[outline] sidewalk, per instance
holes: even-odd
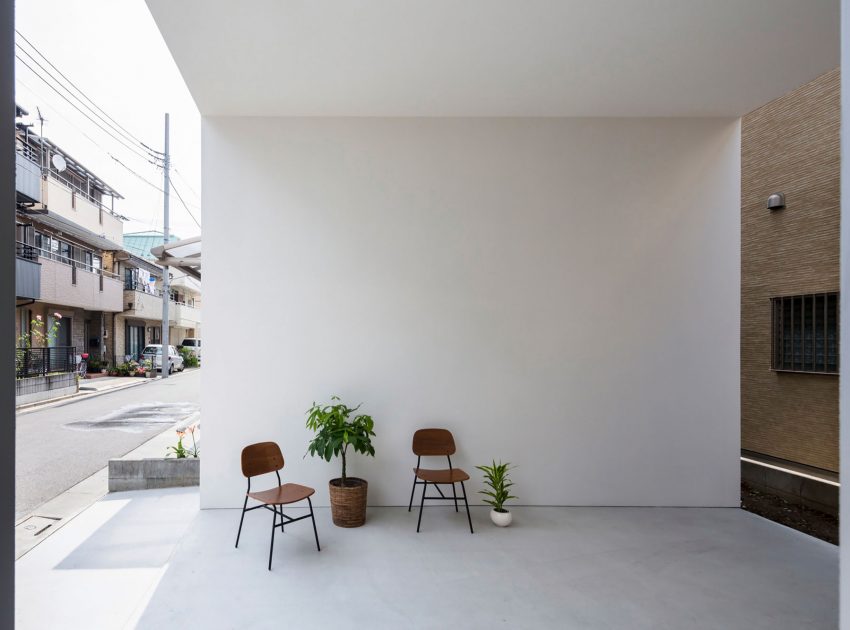
[[[81,481],[66,491],[43,504],[15,523],[15,559],[17,560],[38,545],[108,493],[108,466],[104,466],[101,470]],[[129,459],[159,458],[165,456],[167,447],[175,444],[175,429],[184,428],[199,421],[200,411],[183,419],[174,427],[170,427],[120,458]],[[200,446],[200,431],[195,436]]]

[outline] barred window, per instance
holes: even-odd
[[[773,370],[816,373],[839,374],[839,293],[833,292],[772,298],[772,365]]]

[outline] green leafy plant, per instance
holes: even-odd
[[[351,447],[357,452],[375,456],[375,451],[370,439],[376,435],[373,431],[374,422],[371,416],[363,414],[356,415],[350,419],[359,409],[361,405],[351,408],[342,403],[338,396],[332,396],[330,405],[319,405],[314,402],[312,406],[307,412],[306,427],[317,433],[308,446],[308,453],[312,456],[318,456],[330,462],[334,456],[340,456],[342,461],[342,486],[347,485],[346,464],[347,449]]]
[[[167,456],[173,453],[175,457],[179,459],[188,457],[188,449],[186,449],[182,443],[182,440],[185,435],[185,431],[177,430],[178,441],[176,446],[171,446],[167,447]]]
[[[178,347],[178,352],[183,359],[185,367],[198,367],[200,363],[197,356],[194,351],[188,348]]]
[[[178,459],[191,457],[195,458],[199,458],[199,449],[197,446],[195,439],[195,435],[196,425],[193,425],[184,430],[177,430],[178,441],[176,445],[167,447],[167,456],[173,454]],[[192,436],[192,447],[186,447],[181,443],[187,432]]]
[[[475,467],[484,473],[484,481],[487,489],[478,492],[490,498],[485,498],[484,502],[492,507],[497,512],[503,513],[508,511],[504,507],[504,503],[511,499],[518,498],[510,494],[510,488],[514,485],[509,476],[509,472],[512,468],[509,463],[496,463],[494,459],[491,466],[482,465]]]

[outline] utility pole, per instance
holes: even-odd
[[[162,343],[162,379],[168,378],[169,352],[169,303],[170,299],[169,284],[169,268],[166,264],[163,268],[163,300],[161,345]],[[169,113],[165,113],[164,167],[163,188],[164,195],[163,242],[166,246],[169,241],[169,202],[170,180],[169,171],[170,165],[169,142]],[[163,258],[168,254],[164,253]]]

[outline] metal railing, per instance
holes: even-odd
[[[49,374],[74,372],[76,368],[76,347],[60,347],[16,348],[16,378],[22,378],[40,376],[45,376]]]
[[[136,280],[132,280],[125,278],[124,287],[125,290],[131,290],[150,295],[161,297],[163,293],[162,290],[150,286],[150,284]]]
[[[38,254],[35,247],[20,242],[16,242],[16,256],[20,258],[34,262],[37,262]]]
[[[72,267],[98,275],[104,276],[108,278],[118,279],[117,275],[109,271],[96,267],[92,264],[63,256],[55,252],[17,241],[16,244],[16,251],[26,251],[30,255],[34,255],[36,261],[38,257],[50,259]]]
[[[125,290],[131,290],[157,297],[163,297],[163,291],[148,284],[137,280],[133,280],[125,278],[124,287]],[[193,298],[179,300],[171,296],[168,300],[173,304],[180,305],[189,308],[196,308]]]

